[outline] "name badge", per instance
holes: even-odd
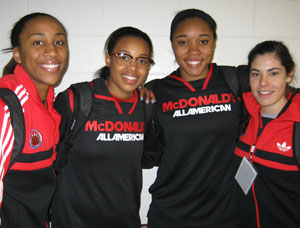
[[[245,194],[246,195],[247,195],[249,190],[253,183],[257,175],[257,172],[253,166],[250,162],[246,157],[243,157],[243,158],[235,176],[235,178],[241,188]]]

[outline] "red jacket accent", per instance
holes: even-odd
[[[300,227],[300,219],[298,215],[300,208],[300,179],[299,166],[295,157],[293,137],[294,123],[300,121],[300,93],[296,94],[287,108],[279,116],[267,123],[259,136],[257,136],[261,123],[260,105],[256,101],[251,92],[243,94],[246,107],[250,115],[249,125],[244,135],[241,135],[234,153],[239,157],[245,156],[252,162],[258,173],[257,177],[252,185],[252,191],[248,192],[247,196],[243,195],[239,202],[243,207],[244,220],[249,224],[255,223],[258,227]],[[250,149],[255,148],[252,153],[250,157]]]
[[[25,142],[23,150],[12,167],[8,169],[11,154],[13,147],[14,138],[12,134],[13,130],[10,124],[9,111],[2,111],[7,109],[6,105],[0,98],[0,114],[1,134],[0,141],[2,149],[0,156],[0,170],[1,174],[0,179],[0,189],[1,203],[3,198],[2,208],[3,214],[1,217],[2,223],[9,227],[10,223],[16,221],[24,227],[45,227],[45,223],[48,213],[49,206],[55,189],[56,179],[52,166],[56,156],[55,147],[59,139],[59,132],[60,116],[53,107],[54,97],[54,89],[50,86],[46,100],[42,102],[36,87],[32,80],[20,65],[17,65],[12,75],[7,75],[0,79],[0,87],[9,88],[17,94],[23,109],[25,124]],[[12,212],[16,214],[9,214]]]

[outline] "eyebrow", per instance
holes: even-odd
[[[149,58],[149,55],[147,54],[141,54],[140,57],[144,57]]]
[[[129,52],[125,50],[121,50],[116,53],[124,53],[132,56],[133,55]],[[139,54],[141,55],[136,58],[141,57],[145,57],[149,58],[149,55],[147,54]]]
[[[275,70],[282,70],[279,68],[275,67],[267,70],[269,72]],[[251,68],[253,69],[250,69],[250,71],[256,71],[260,72],[260,70],[255,68]]]
[[[30,38],[32,36],[46,36],[46,34],[44,33],[35,33],[28,35],[27,39],[28,38]],[[56,36],[66,36],[66,34],[62,33],[55,33]]]
[[[184,34],[183,35],[179,35],[174,38],[184,38],[189,36]],[[210,37],[210,35],[206,34],[200,34],[199,37]]]
[[[282,69],[275,67],[273,68],[267,70],[267,71],[280,70]]]

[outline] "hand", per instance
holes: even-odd
[[[150,90],[144,87],[145,86],[141,86],[139,87],[140,93],[140,100],[143,101],[146,96],[145,102],[148,104],[151,99],[151,102],[152,104],[156,102],[156,99],[154,93]]]

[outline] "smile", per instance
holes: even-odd
[[[49,70],[52,70],[57,68],[60,67],[61,64],[41,64],[40,66]]]
[[[262,95],[267,95],[273,93],[269,91],[259,91],[258,93]]]
[[[194,60],[192,61],[186,61],[187,64],[193,67],[198,67],[201,63],[201,61]]]
[[[127,79],[130,80],[135,80],[138,78],[136,76],[126,75],[122,75],[122,77]]]

